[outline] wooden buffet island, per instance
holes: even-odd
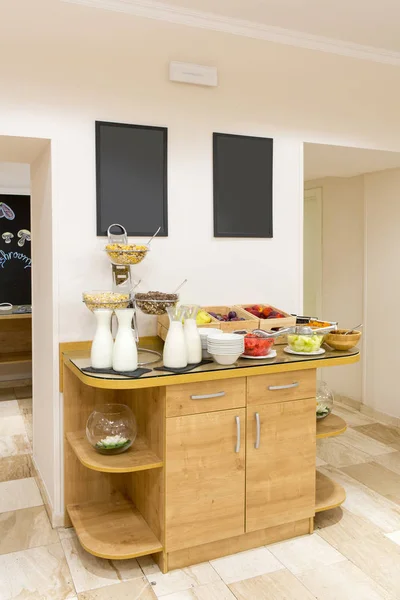
[[[333,414],[316,424],[316,368],[356,363],[359,359],[359,351],[327,352],[321,357],[287,356],[279,345],[277,358],[263,361],[239,360],[236,366],[223,367],[213,363],[179,375],[156,371],[144,375],[138,380],[105,375],[87,375],[80,369],[89,366],[87,343],[78,344],[61,344],[62,376],[61,386],[64,396],[65,470],[65,526],[73,525],[83,547],[94,555],[110,559],[124,559],[152,554],[163,572],[312,532],[315,513],[341,505],[345,498],[344,488],[316,470],[316,438],[338,435],[346,429],[345,421]],[[138,436],[132,448],[120,455],[106,456],[97,453],[85,438],[86,420],[97,404],[115,402],[128,404],[137,418]]]
[[[8,314],[0,314],[0,365],[5,365],[31,362],[32,358],[32,317],[31,313],[17,313],[13,312]]]

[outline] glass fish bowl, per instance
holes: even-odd
[[[89,442],[98,453],[105,454],[119,454],[125,452],[135,441],[137,434],[137,425],[135,417],[131,410],[128,406],[121,404],[107,404],[98,407],[92,412],[88,419],[86,427],[86,435]]]
[[[334,400],[334,395],[333,393],[325,382],[319,381],[317,385],[316,404],[316,416],[317,420],[324,419],[332,412]]]

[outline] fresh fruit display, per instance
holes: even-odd
[[[237,312],[235,311],[231,311],[227,314],[223,315],[218,313],[212,312],[209,313],[210,315],[219,321],[231,322],[232,321],[242,321],[246,320],[242,317],[238,317]]]
[[[332,325],[332,323],[323,321],[315,320],[310,320],[308,324],[310,327],[317,328],[324,328],[328,327]]]
[[[210,323],[212,320],[211,316],[205,311],[204,310],[200,310],[197,315],[196,320],[196,324],[201,327],[202,325]]]
[[[294,351],[299,352],[309,353],[316,352],[320,349],[323,339],[323,335],[314,333],[312,334],[289,334],[287,337],[290,349]]]
[[[274,338],[266,338],[259,334],[255,333],[248,333],[244,338],[245,347],[244,354],[248,356],[267,356],[269,353],[274,343]]]
[[[261,319],[268,319],[285,318],[286,315],[274,309],[273,307],[264,305],[252,305],[254,306],[244,308],[246,311],[250,313],[254,316]]]

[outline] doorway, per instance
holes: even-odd
[[[303,313],[308,316],[317,317],[321,315],[322,307],[322,209],[322,188],[318,187],[305,190],[304,195],[304,212],[303,237],[304,241],[303,258],[303,271],[304,275],[303,294]]]

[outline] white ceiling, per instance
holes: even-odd
[[[200,11],[216,13],[226,17],[246,20],[269,26],[274,26],[314,35],[323,36],[343,41],[400,51],[400,0],[168,0],[168,4]]]
[[[304,177],[305,181],[323,178],[324,177],[350,177],[359,175],[370,172],[396,168],[400,168],[400,153],[344,147],[337,146],[305,143],[304,146]]]

